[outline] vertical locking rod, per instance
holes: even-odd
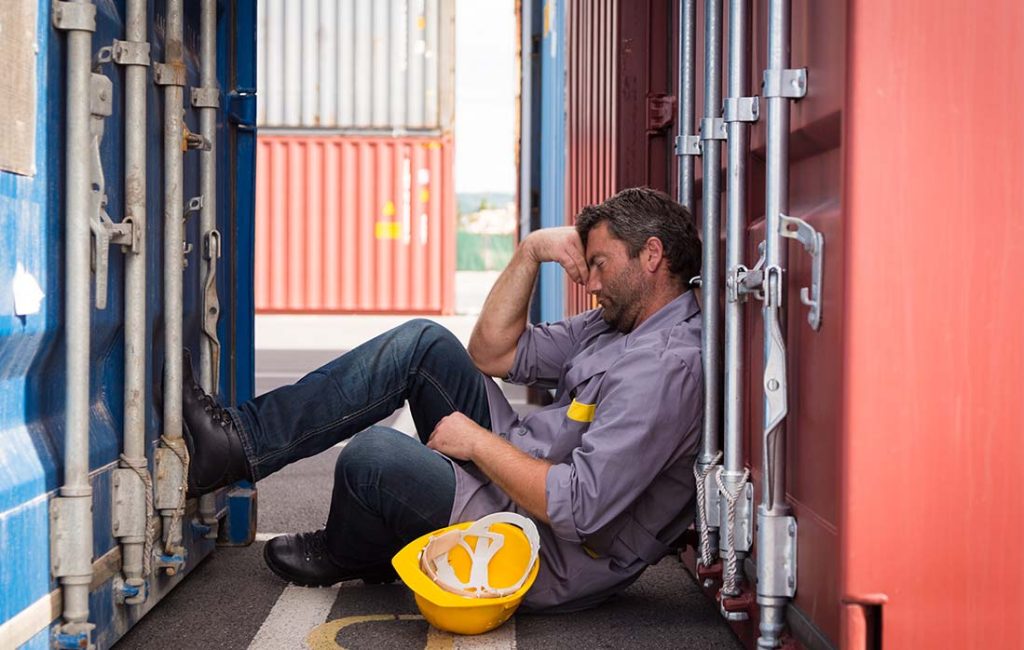
[[[148,558],[144,552],[149,535],[148,527],[151,514],[152,496],[145,441],[146,390],[146,264],[147,151],[146,142],[147,102],[147,66],[136,60],[125,67],[125,219],[131,221],[136,245],[126,252],[125,269],[125,365],[123,454],[121,458],[122,480],[142,483],[145,494],[141,503],[142,511],[131,515],[145,523],[141,526],[132,526],[133,533],[142,532],[121,538],[124,577],[127,585],[138,592],[126,600],[130,604],[140,604],[146,600],[145,580]],[[147,0],[127,0],[125,30],[125,41],[133,47],[144,46],[147,50]]]
[[[197,106],[200,114],[200,132],[208,146],[200,152],[200,180],[203,203],[200,212],[200,272],[203,315],[201,320],[200,355],[200,377],[203,388],[210,394],[218,393],[220,354],[220,345],[217,335],[217,325],[220,311],[216,282],[217,260],[220,253],[220,241],[216,220],[216,125],[219,90],[217,85],[216,34],[217,0],[202,0],[201,10],[200,79],[199,93],[193,93],[193,104]],[[210,529],[206,537],[217,538],[216,498],[214,494],[201,496],[199,507],[201,520]]]
[[[680,0],[679,5],[680,17],[678,59],[678,86],[679,90],[678,113],[679,132],[676,141],[675,153],[678,160],[678,201],[694,216],[694,164],[693,155],[687,152],[685,142],[694,135],[695,83],[695,50],[696,0]]]
[[[785,623],[786,606],[795,589],[796,522],[785,499],[785,420],[788,409],[787,365],[784,327],[785,275],[788,260],[786,243],[781,234],[781,215],[788,213],[788,144],[790,124],[790,98],[776,87],[790,65],[790,38],[791,8],[789,0],[769,0],[766,81],[763,92],[766,102],[766,137],[765,234],[766,240],[763,313],[765,374],[764,379],[763,471],[762,500],[758,508],[757,557],[758,566],[757,601],[760,607],[760,632],[758,648],[778,648]]]
[[[750,0],[729,0],[729,65],[726,103],[736,110],[725,110],[727,132],[726,255],[727,283],[733,284],[728,289],[725,305],[724,390],[724,448],[721,480],[728,493],[719,502],[724,506],[719,518],[722,523],[720,542],[725,560],[723,571],[723,596],[738,595],[742,572],[742,559],[750,548],[746,543],[750,530],[747,522],[752,512],[746,499],[747,491],[743,462],[742,418],[743,414],[743,338],[744,296],[736,285],[738,271],[742,264],[746,238],[746,166],[749,147],[749,122],[756,118],[756,98],[746,96],[750,89],[750,73],[751,35],[749,20]],[[737,500],[731,518],[726,508],[734,494]],[[748,107],[747,113],[741,115],[740,105]],[[739,613],[734,618],[746,617]]]
[[[716,124],[720,124],[721,113],[722,9],[721,0],[705,0],[704,77],[704,116],[701,129],[702,155],[702,216],[703,258],[701,281],[703,321],[702,352],[705,394],[702,450],[698,458],[698,467],[703,473],[719,459],[721,429],[722,361],[722,330],[720,300],[722,289],[722,274],[720,248],[721,185],[720,181],[721,145],[722,134]],[[717,531],[711,531],[708,542],[710,554],[717,557]]]
[[[183,54],[183,0],[165,0],[165,30],[164,65],[157,70],[164,95],[164,322],[163,432],[158,469],[157,502],[163,521],[165,556],[178,561],[182,556],[184,496],[183,476],[187,471],[184,460],[186,453],[182,438],[183,290],[184,245],[183,208],[183,89],[185,73]]]
[[[64,480],[51,511],[51,533],[58,542],[51,550],[53,568],[63,587],[63,619],[60,634],[86,647],[90,647],[92,626],[89,622],[89,587],[92,576],[92,489],[89,480],[89,404],[91,301],[90,292],[90,202],[90,98],[92,33],[95,29],[95,6],[88,0],[53,3],[53,20],[56,27],[67,32],[67,59],[65,166],[65,324],[66,400],[65,411]],[[74,534],[53,533],[63,529]]]

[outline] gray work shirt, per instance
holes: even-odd
[[[692,520],[692,500],[695,490],[693,466],[702,428],[703,383],[700,352],[701,316],[692,291],[685,292],[626,335],[605,324],[598,309],[556,323],[528,326],[518,341],[514,362],[506,381],[556,389],[554,403],[519,419],[495,382],[486,378],[492,430],[526,453],[552,463],[546,482],[547,511],[551,526],[537,522],[541,538],[540,574],[523,602],[526,609],[571,610],[593,606],[632,583],[648,565],[660,559]],[[469,521],[496,511],[508,510],[529,516],[475,466],[454,464],[457,484],[451,522]]]

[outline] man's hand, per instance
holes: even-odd
[[[494,435],[461,412],[455,411],[438,422],[427,443],[428,447],[442,453],[451,458],[462,460],[472,460],[476,443],[482,436],[490,436]]]
[[[578,284],[585,286],[588,278],[588,268],[585,258],[584,250],[580,237],[574,227],[566,227],[544,228],[530,233],[523,243],[534,260],[539,263],[544,262],[557,262],[563,267],[571,279]]]

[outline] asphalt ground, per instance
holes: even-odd
[[[742,647],[677,558],[669,557],[650,569],[615,601],[589,611],[567,615],[521,615],[485,637],[453,637],[433,630],[420,618],[410,591],[402,584],[367,586],[355,581],[324,589],[309,589],[286,585],[268,570],[262,560],[262,540],[246,548],[221,547],[116,645],[117,649],[152,648],[347,648],[351,649],[460,648],[737,648]],[[326,520],[334,463],[339,450],[333,449],[295,464],[258,483],[259,496],[259,528],[261,539],[270,534],[318,529]]]
[[[319,590],[287,585],[267,569],[261,556],[265,540],[276,534],[314,530],[322,527],[327,517],[335,460],[340,450],[335,448],[294,464],[258,483],[258,541],[246,548],[219,547],[115,646],[119,649],[148,648],[288,649],[293,648],[522,648],[741,648],[739,642],[678,559],[670,556],[648,570],[616,600],[589,611],[566,615],[518,615],[492,633],[478,637],[456,637],[433,629],[420,617],[411,593],[402,583],[370,586],[354,581]],[[388,323],[296,319],[284,317],[262,325],[257,321],[257,394],[294,380],[359,342],[392,325]],[[412,420],[404,409],[383,423],[411,434]],[[516,409],[527,410],[524,391],[519,387],[503,386]],[[461,339],[468,338],[472,320],[445,322]],[[306,335],[295,335],[296,326],[306,327]]]

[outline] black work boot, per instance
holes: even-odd
[[[182,399],[183,434],[190,457],[188,481],[189,496],[199,496],[244,479],[251,479],[251,472],[242,445],[240,435],[227,411],[219,405],[213,397],[209,396],[195,380],[189,351],[185,349],[184,353]]]
[[[338,565],[329,557],[326,547],[326,531],[320,530],[312,532],[284,535],[273,538],[264,546],[264,558],[267,565],[276,575],[289,582],[306,587],[324,587],[348,580],[360,579],[367,584],[379,584],[394,582],[398,576],[390,563],[355,569],[347,569]]]

